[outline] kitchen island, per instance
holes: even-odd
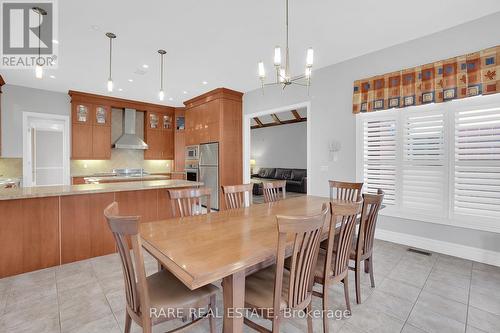
[[[114,201],[118,202],[121,215],[141,215],[141,222],[145,222],[172,217],[171,206],[167,189],[195,187],[203,185],[202,183],[183,180],[157,180],[96,184],[16,188],[0,190],[0,252],[2,256],[0,263],[0,278],[112,253],[116,252],[114,239],[103,216],[103,209]]]

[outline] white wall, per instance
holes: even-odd
[[[299,168],[306,169],[307,165],[307,122],[298,123],[262,128],[251,129],[251,158],[256,160],[256,168],[264,167]]]
[[[311,145],[311,168],[308,178],[310,182],[312,195],[328,196],[328,179],[354,181],[356,176],[355,131],[355,115],[351,114],[352,106],[353,84],[355,80],[428,63],[494,46],[500,43],[500,13],[496,13],[474,21],[431,35],[314,71],[309,96],[303,87],[287,87],[284,92],[279,87],[267,88],[264,96],[259,89],[244,94],[244,113],[248,114],[298,103],[310,101],[311,107],[309,116]],[[379,227],[387,230],[459,244],[500,252],[500,234],[490,233],[416,221],[381,217]],[[329,161],[327,149],[330,140],[339,140],[342,147],[337,161]],[[318,48],[316,54],[321,56]]]
[[[1,115],[2,157],[17,158],[22,158],[23,151],[22,122],[22,112],[26,111],[31,112],[59,114],[62,115],[70,115],[70,98],[68,94],[24,87],[6,84],[2,87],[1,110]]]

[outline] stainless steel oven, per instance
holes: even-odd
[[[194,168],[192,169],[185,169],[186,173],[186,180],[191,181],[198,181],[199,179],[199,170],[198,168]]]
[[[185,149],[185,160],[198,160],[199,158],[199,146],[197,145],[194,145],[190,146],[186,146]]]

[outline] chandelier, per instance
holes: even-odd
[[[271,83],[265,83],[266,73],[263,61],[258,62],[258,73],[261,83],[262,89],[266,86],[277,85],[281,85],[283,89],[290,85],[294,84],[309,87],[311,82],[311,78],[314,52],[312,48],[308,48],[306,54],[306,65],[304,74],[296,76],[291,76],[290,72],[289,37],[288,20],[289,22],[289,11],[288,0],[284,0],[286,1],[285,9],[286,15],[285,25],[286,29],[286,44],[284,58],[284,65],[283,65],[280,46],[276,46],[274,52],[274,66],[276,73],[276,81]]]

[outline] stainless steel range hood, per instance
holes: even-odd
[[[124,109],[123,126],[123,135],[119,137],[113,145],[113,148],[128,149],[138,149],[143,150],[148,149],[148,145],[140,138],[136,134],[135,130],[136,122],[136,110],[132,109]]]

